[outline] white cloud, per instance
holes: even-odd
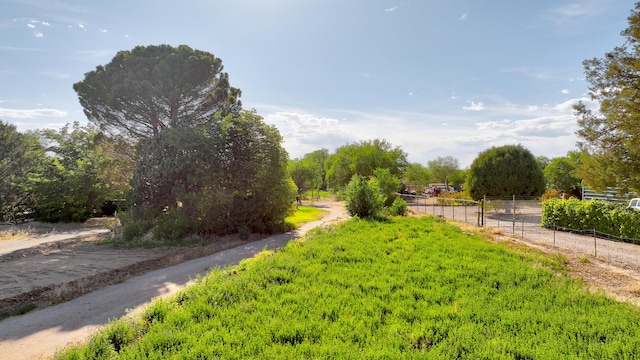
[[[469,101],[467,102],[471,104],[469,106],[465,106],[461,107],[465,110],[472,111],[481,111],[485,109],[487,109],[486,108],[482,102],[475,103],[474,101]]]
[[[31,28],[32,29],[36,28],[36,26],[34,24],[30,23],[26,25],[28,26],[27,27]]]
[[[466,12],[462,14],[459,18],[460,21],[466,21],[468,18],[468,12]]]
[[[575,148],[577,123],[571,106],[578,101],[587,99],[571,99],[559,104],[547,105],[520,105],[508,103],[487,108],[480,102],[469,102],[468,110],[482,108],[485,111],[469,111],[457,114],[449,112],[438,113],[379,111],[375,113],[328,109],[332,116],[324,116],[293,109],[271,108],[267,106],[255,106],[264,117],[266,123],[276,126],[285,140],[283,144],[292,159],[316,150],[325,148],[332,152],[338,147],[353,142],[378,138],[385,139],[395,146],[400,146],[409,156],[410,161],[425,164],[439,156],[455,156],[463,167],[469,166],[478,153],[491,147],[512,144],[521,144],[536,156],[558,157]]]
[[[0,118],[19,119],[34,119],[44,117],[52,117],[59,118],[66,117],[68,113],[66,111],[55,109],[49,109],[45,108],[39,109],[16,109],[0,108]]]
[[[34,32],[34,36],[37,38],[41,38],[45,35],[41,32]]]
[[[399,7],[400,6],[396,6],[389,8],[383,10],[386,12],[391,12],[396,11]]]
[[[567,95],[565,94],[569,94],[570,91],[568,89],[565,89],[561,90],[561,93]]]

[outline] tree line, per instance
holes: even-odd
[[[286,227],[284,220],[296,195],[308,191],[328,190],[364,196],[373,188],[380,206],[394,207],[393,193],[409,188],[419,191],[430,183],[446,183],[462,189],[473,200],[482,196],[541,196],[546,190],[576,196],[583,184],[594,188],[617,187],[621,192],[640,191],[640,143],[638,134],[640,51],[640,2],[636,4],[629,17],[629,27],[621,33],[626,42],[603,57],[583,61],[591,98],[600,105],[596,111],[579,102],[574,108],[578,121],[580,142],[566,156],[555,158],[535,157],[519,144],[493,147],[480,153],[468,169],[461,169],[454,156],[438,157],[425,165],[409,162],[403,150],[383,139],[375,139],[346,144],[331,152],[321,149],[292,160],[283,148],[281,136],[276,128],[266,124],[256,110],[243,110],[240,90],[231,86],[220,59],[209,53],[181,45],[138,46],[131,50],[118,52],[110,62],[86,73],[84,80],[73,85],[90,125],[70,124],[59,130],[48,129],[21,133],[13,125],[0,121],[0,214],[5,222],[27,216],[46,221],[82,221],[91,216],[112,211],[117,206],[124,210],[125,234],[134,237],[152,231],[174,238],[195,234],[219,234],[281,231]]]

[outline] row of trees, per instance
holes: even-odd
[[[178,234],[263,230],[270,230],[282,225],[295,191],[327,189],[344,190],[354,178],[367,179],[391,178],[418,190],[431,182],[463,185],[470,197],[512,195],[538,196],[547,188],[575,195],[582,183],[595,188],[616,187],[622,192],[640,191],[640,137],[638,130],[640,54],[640,2],[629,15],[629,27],[621,33],[627,41],[600,59],[585,60],[584,64],[592,98],[601,105],[597,112],[580,103],[575,106],[581,140],[576,151],[555,159],[537,158],[519,145],[491,148],[480,154],[469,169],[461,170],[455,157],[440,157],[424,165],[408,162],[405,151],[381,139],[346,144],[331,154],[324,148],[289,162],[277,130],[265,124],[256,112],[243,110],[239,98],[242,91],[231,86],[220,59],[209,53],[182,46],[176,48],[166,45],[142,47],[120,52],[107,64],[87,73],[84,80],[73,86],[92,126],[69,125],[59,131],[46,130],[22,134],[9,124],[0,121],[0,211],[4,220],[29,212],[49,221],[81,220],[95,212],[108,200],[127,199],[131,223],[162,224],[180,224]]]

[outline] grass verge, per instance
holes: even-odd
[[[148,358],[163,359],[208,358],[238,359],[253,358],[281,359],[304,358],[369,359],[387,358],[418,359],[482,358],[501,359],[583,359],[604,358],[631,359],[640,356],[640,315],[636,307],[614,301],[601,294],[590,294],[583,283],[562,275],[563,260],[534,251],[527,251],[488,241],[482,235],[465,231],[438,218],[396,218],[381,222],[353,219],[330,228],[312,230],[307,237],[289,243],[285,249],[274,253],[265,251],[228,269],[214,271],[175,296],[155,301],[137,318],[117,320],[95,335],[85,346],[66,349],[58,355],[58,359],[104,358]]]
[[[308,222],[319,220],[327,213],[327,211],[315,207],[309,206],[298,206],[295,212],[290,216],[284,219],[285,221],[292,224],[297,227],[302,224]]]

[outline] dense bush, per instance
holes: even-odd
[[[271,233],[285,229],[284,218],[290,213],[296,190],[287,170],[287,153],[281,146],[281,136],[275,128],[264,123],[261,117],[254,112],[244,112],[239,115],[230,115],[224,118],[214,118],[211,122],[199,126],[168,129],[146,142],[133,176],[133,201],[136,205],[132,210],[131,222],[147,222],[151,219],[157,223],[152,234],[156,237],[171,241],[193,234],[208,235],[220,235],[238,232],[246,238],[249,232]],[[124,222],[125,230],[130,225]]]
[[[622,205],[609,202],[595,200],[587,201],[583,201],[573,198],[565,200],[556,198],[547,200],[542,203],[542,225],[546,227],[556,226],[580,230],[593,230],[619,237],[626,238],[640,238],[640,213],[629,209]]]
[[[465,189],[471,198],[478,200],[485,196],[495,197],[512,196],[531,196],[536,197],[542,195],[545,190],[545,184],[543,172],[532,153],[520,145],[508,145],[500,147],[493,147],[479,154],[477,158],[473,161],[467,174]]]
[[[397,196],[389,208],[389,211],[390,215],[397,216],[404,216],[406,215],[408,210],[407,203],[405,200]]]
[[[378,182],[375,178],[368,180],[362,176],[358,175],[354,175],[348,184],[344,193],[346,204],[346,208],[351,216],[357,216],[361,218],[370,218],[378,216],[384,205],[385,197],[381,192]]]

